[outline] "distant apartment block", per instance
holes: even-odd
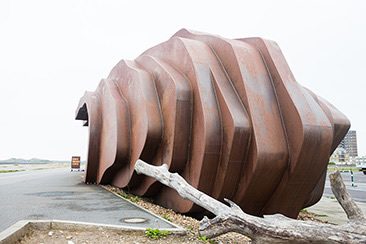
[[[348,153],[350,157],[356,157],[358,156],[357,145],[357,140],[356,131],[354,130],[349,130],[345,137],[344,138],[340,143],[338,147],[338,148],[342,148]]]

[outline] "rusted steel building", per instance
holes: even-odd
[[[85,125],[89,127],[89,146],[86,181],[101,184],[109,184],[126,189],[135,194],[153,197],[159,204],[183,213],[204,211],[181,197],[173,190],[162,185],[154,179],[134,173],[134,164],[138,158],[155,165],[168,164],[171,172],[177,172],[196,188],[220,200],[227,198],[237,203],[245,212],[256,215],[279,213],[295,218],[301,209],[318,201],[323,191],[329,157],[347,132],[350,126],[348,119],[327,101],[297,83],[279,47],[275,42],[259,38],[230,39],[203,33],[194,32],[182,29],[167,41],[149,49],[133,61],[122,60],[112,70],[107,78],[102,80],[94,92],[86,92],[81,99],[76,112],[76,119],[85,121]]]

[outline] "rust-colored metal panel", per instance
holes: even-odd
[[[85,179],[86,183],[96,183],[97,181],[100,154],[99,152],[101,137],[101,117],[100,102],[97,93],[85,92],[84,96],[80,100],[77,111],[76,119],[85,121],[84,126],[89,126],[89,139],[88,152],[87,156],[88,158]]]
[[[349,123],[347,118],[339,111],[332,105],[323,98],[319,97],[309,90],[306,90],[310,93],[320,106],[330,121],[332,125],[333,135],[333,143],[331,147],[331,154],[335,150],[345,135],[343,131],[348,131],[349,127]],[[319,180],[311,195],[309,196],[309,200],[306,202],[305,207],[311,206],[312,205],[319,201],[323,193],[325,184],[326,176],[326,170],[324,170],[323,174]]]
[[[326,168],[333,142],[333,134],[331,123],[319,105],[310,94],[297,83],[285,60],[281,51],[276,43],[258,38],[243,39],[241,40],[254,46],[260,50],[267,65],[268,69],[272,76],[274,88],[277,92],[278,101],[280,106],[288,140],[290,160],[288,173],[284,174],[280,183],[263,210],[263,213],[267,214],[279,212],[286,212],[287,215],[295,217],[303,207],[309,195],[315,187]],[[291,198],[287,197],[291,194]]]
[[[251,125],[253,133],[251,137],[247,136],[238,138],[247,139],[251,138],[251,141],[247,143],[235,141],[234,145],[242,148],[236,151],[240,153],[236,164],[229,161],[228,164],[232,170],[224,174],[221,169],[216,177],[215,188],[221,194],[214,194],[211,196],[221,199],[225,198],[232,199],[245,208],[247,212],[254,214],[259,214],[278,184],[286,168],[288,161],[288,153],[286,139],[281,121],[281,115],[277,103],[276,95],[273,89],[271,78],[267,71],[266,66],[259,51],[255,48],[247,44],[237,40],[230,40],[220,37],[184,30],[182,30],[174,35],[202,41],[211,47],[221,62],[230,82],[225,82],[230,86],[234,86],[234,95],[236,90],[243,105],[248,114],[250,122],[246,124]],[[230,118],[238,118],[237,110],[232,110],[232,112],[222,116],[223,120]],[[225,177],[232,182],[225,182],[221,181],[219,176]],[[230,130],[234,126],[225,126],[224,131]],[[242,169],[235,164],[243,166],[243,172],[239,173]],[[230,104],[230,100],[226,100],[224,104]],[[274,144],[272,138],[278,138]],[[231,151],[231,156],[235,157],[235,153]],[[263,181],[263,175],[266,175],[266,181]],[[248,151],[242,149],[247,148],[246,144],[249,146]],[[224,94],[230,94],[227,90]],[[233,191],[237,191],[235,195]]]
[[[274,213],[281,213],[295,218],[302,208],[316,203],[322,195],[329,157],[349,129],[350,124],[347,118],[330,104],[296,82],[277,43],[259,38],[231,39],[182,29],[167,41],[146,51],[133,61],[122,60],[112,70],[107,79],[102,80],[95,92],[85,94],[76,110],[76,119],[85,120],[90,129],[86,182],[109,184],[128,189],[135,194],[153,197],[160,204],[183,213],[200,213],[202,209],[183,199],[172,189],[163,186],[152,178],[134,174],[134,163],[140,158],[154,165],[167,164],[172,172],[177,172],[196,188],[220,200],[227,198],[232,199],[248,213],[259,215]]]

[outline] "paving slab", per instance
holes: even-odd
[[[22,219],[31,220],[36,220],[53,219],[93,223],[146,228],[176,228],[177,226],[119,197],[97,185],[87,185],[83,183],[83,172],[74,171],[70,173],[70,169],[64,168],[59,169],[52,169],[0,174],[0,232]],[[126,223],[125,219],[143,219],[145,221],[141,223]]]

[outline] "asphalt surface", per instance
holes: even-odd
[[[353,199],[356,201],[366,203],[366,175],[365,175],[361,172],[353,172],[353,180],[354,182],[352,187],[351,173],[349,172],[342,172],[341,175],[348,191]],[[323,196],[334,196],[331,190],[329,179],[329,177],[327,177]]]
[[[124,200],[96,185],[87,185],[82,182],[83,172],[70,172],[70,170],[65,168],[60,169],[52,169],[0,174],[0,232],[22,219],[51,219],[77,221],[116,225],[149,228],[175,228],[170,223],[147,212]],[[125,218],[142,218],[147,220],[143,223],[125,223]]]

